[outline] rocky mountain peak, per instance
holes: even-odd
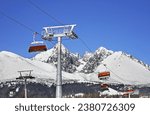
[[[71,53],[62,43],[61,48],[61,56],[62,70],[67,72],[72,73],[76,71],[76,66],[77,68],[80,64],[79,60],[78,62],[80,56],[78,55],[80,54],[77,54]],[[48,63],[55,64],[53,65],[57,66],[57,52],[58,44],[56,44],[53,48],[45,52],[40,53],[36,55],[33,59],[42,61]]]
[[[87,62],[84,67],[83,66],[82,72],[87,73],[92,73],[96,67],[100,65],[100,63],[110,55],[113,54],[113,51],[109,50],[105,49],[107,48],[101,47],[97,49],[93,54],[91,53],[86,53],[84,58],[83,56],[83,61],[86,61]]]

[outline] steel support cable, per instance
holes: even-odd
[[[123,81],[128,81],[130,80],[126,80],[122,78],[109,68],[105,66],[106,68],[107,69],[111,72],[118,78]],[[104,65],[104,64],[103,63],[103,65]]]
[[[34,33],[35,32],[37,31],[35,31],[33,29],[26,25],[20,22],[12,17],[5,14],[4,12],[0,11],[1,14],[10,20],[25,28]],[[56,19],[56,18],[49,14],[38,6],[29,0],[28,0],[31,4],[42,12],[48,16],[56,22],[60,24],[64,24],[63,23]],[[86,48],[91,52],[92,52],[92,51],[84,41],[83,39],[79,38],[79,39]],[[41,35],[41,34],[37,32],[38,33],[37,34]],[[51,40],[54,41],[56,40]],[[53,42],[52,44],[54,45]]]
[[[1,11],[0,12],[1,14],[9,19],[14,22],[27,29],[32,32],[35,32],[33,29],[26,25],[11,17],[7,15]],[[30,3],[42,12],[48,16],[56,22],[60,24],[64,24],[59,21],[54,17],[43,10],[35,4],[29,0],[28,0]],[[92,51],[88,46],[81,38],[82,37],[79,38],[81,41],[90,52],[92,52]],[[112,71],[108,68],[108,67],[104,66],[109,70],[120,79],[124,81],[124,79],[120,78],[117,74]],[[41,35],[41,34],[37,32],[37,34]],[[54,45],[52,42],[51,43]],[[52,39],[52,41],[53,41],[53,40]]]
[[[10,20],[16,23],[21,26],[34,33],[36,32],[37,34],[41,35],[41,34],[33,30],[33,29],[28,26],[24,24],[12,17],[5,14],[4,12],[0,11],[1,14]]]
[[[125,80],[123,79],[118,75],[110,69],[107,67],[106,68],[116,76],[118,76],[116,77],[123,81]],[[121,83],[121,82],[120,81],[120,83]]]
[[[36,4],[34,3],[30,0],[28,0],[29,3],[36,8],[49,17],[54,21],[59,24],[64,24],[62,22],[57,19],[53,16],[51,15],[41,8]],[[58,41],[56,40],[51,40],[51,44],[55,45],[54,44],[52,41]],[[67,39],[67,40],[71,40],[69,39]],[[65,39],[65,40],[66,40],[66,39]]]
[[[33,29],[26,25],[20,22],[12,17],[5,14],[4,12],[0,11],[1,14],[10,20],[16,23],[21,26],[34,33],[36,32],[38,35],[43,36],[41,34],[33,30]],[[56,40],[52,40],[52,41],[50,42],[53,46],[54,44],[55,43],[51,42]]]
[[[79,39],[86,48],[91,52],[92,52],[92,51],[84,41],[83,38],[82,40],[80,36]]]
[[[118,78],[124,81],[123,79],[119,77],[119,75],[118,75],[110,69],[109,68],[105,66],[106,68],[116,76],[118,77],[116,78]],[[93,73],[98,74],[97,72],[93,72]],[[122,82],[117,81],[117,82],[122,83]],[[115,81],[116,81],[116,80],[115,79]]]
[[[36,4],[34,3],[30,0],[28,0],[29,3],[36,8],[49,17],[59,24],[63,24],[62,25],[64,24],[59,20],[55,18],[55,17],[51,15],[41,8]],[[79,39],[86,48],[91,52],[92,52],[92,51],[84,41],[83,39],[79,38]]]
[[[63,26],[63,23],[59,20],[55,18],[55,17],[51,15],[41,8],[36,4],[30,0],[28,0],[29,3],[36,8],[49,17],[54,21],[58,23],[58,24],[62,24]]]
[[[33,29],[26,25],[20,22],[12,17],[5,14],[4,12],[0,11],[1,14],[7,18],[12,21],[25,28],[32,32],[35,32]]]
[[[101,63],[105,68],[111,72],[118,78],[123,81],[127,81],[124,79],[123,79],[113,71],[111,69],[106,66],[106,64],[105,64],[101,62]],[[94,73],[96,73],[95,71]],[[121,83],[120,81],[119,83]],[[117,80],[117,82],[118,82],[118,81]]]
[[[121,79],[125,77],[122,77],[122,78],[110,69],[111,68],[106,67],[106,66],[103,62],[102,64],[107,68],[105,69],[108,69],[110,71],[117,77],[123,81],[127,81],[131,82],[129,80]],[[122,54],[118,57],[121,58]]]

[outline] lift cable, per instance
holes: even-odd
[[[27,29],[32,32],[35,32],[33,29],[26,25],[20,22],[12,17],[9,16],[4,13],[5,12],[0,11],[1,14],[10,20],[14,22]]]
[[[109,71],[113,73],[116,77],[123,81],[125,80],[123,79],[118,75],[109,68],[105,66]],[[121,83],[121,82],[120,81],[120,83]]]
[[[43,13],[45,14],[59,24],[64,24],[59,20],[57,19],[53,16],[48,13],[37,5],[30,0],[28,0],[30,4],[39,10]],[[86,48],[91,52],[93,51],[89,48],[89,47],[81,37],[79,37],[79,39]],[[121,80],[124,81],[124,79],[123,79],[109,68],[105,66],[109,71],[110,71],[117,77]],[[69,40],[68,38],[67,40]]]
[[[6,14],[0,10],[0,13],[7,18],[12,21],[23,27],[32,32],[32,33],[37,32],[37,34],[42,36],[39,32],[35,31],[31,28],[28,26],[24,24],[12,17]],[[63,24],[63,23],[56,19],[56,18],[49,14],[38,6],[32,2],[30,1],[32,0],[28,0],[31,4],[42,12],[48,16],[52,19],[56,21],[54,22],[60,23],[58,24]],[[85,40],[81,39],[81,36],[79,39],[86,48],[91,52],[92,52],[92,51],[84,41]],[[71,39],[67,39],[65,40],[69,40]],[[51,42],[53,45],[55,44]],[[56,40],[51,40],[54,41]]]
[[[59,24],[63,25],[63,23],[59,20],[55,18],[55,17],[51,15],[41,8],[36,4],[34,3],[30,0],[28,0],[29,3],[36,8],[49,17],[54,21]]]
[[[80,36],[79,39],[86,48],[91,52],[93,51],[88,47],[88,46],[83,39],[82,40]]]
[[[126,77],[122,77],[122,78],[117,74],[109,68],[104,64],[102,63],[106,68],[107,69],[111,72],[118,78],[123,81],[130,81],[128,80],[122,79]],[[121,82],[120,81],[120,83],[121,83]]]
[[[0,12],[1,14],[10,20],[16,23],[25,28],[34,33],[35,32],[37,32],[33,30],[33,29],[26,25],[20,22],[14,18],[10,16],[9,16],[3,12],[1,10]],[[54,17],[42,9],[30,0],[28,0],[29,2],[30,3],[35,7],[48,16],[56,22],[60,24],[64,24],[58,20]],[[92,51],[84,41],[85,40],[81,39],[81,36],[79,39],[86,48],[91,52],[92,52]],[[38,31],[37,34],[41,35]],[[51,42],[53,45],[55,44]],[[71,39],[66,39],[69,40]],[[54,41],[56,40],[51,40]]]
[[[3,12],[0,10],[0,13],[7,18],[12,21],[25,28],[32,32],[35,32],[33,29],[26,25],[20,22],[12,17],[7,15]],[[45,11],[43,10],[35,4],[29,0],[28,0],[30,3],[42,12],[47,15],[52,19],[56,21],[54,22],[60,23],[58,24],[63,24],[63,23],[56,19],[56,18],[49,14]],[[91,52],[92,52],[92,51],[84,41],[85,40],[81,39],[81,37],[79,38],[86,48]],[[113,73],[115,74],[113,75],[115,75],[119,78],[124,81],[123,79],[118,76],[120,75],[118,75],[111,70],[107,67],[106,66],[107,69]],[[41,35],[41,34],[37,32],[37,34]],[[51,43],[54,45],[54,44],[52,41]],[[56,40],[51,40],[54,41]]]
[[[40,6],[34,3],[30,0],[28,0],[29,3],[36,8],[46,15],[59,24],[63,24],[62,25],[65,23],[61,23],[63,22],[59,20],[55,18],[55,17],[48,13],[40,7],[38,7]],[[88,46],[83,39],[82,40],[80,36],[79,39],[86,48],[91,52],[92,52],[92,51]],[[70,40],[69,38],[68,40]]]
[[[33,30],[33,29],[26,25],[20,22],[14,18],[10,16],[9,16],[3,12],[1,10],[0,12],[1,14],[10,20],[21,26],[25,28],[33,33],[35,33],[35,31],[38,35],[43,36],[38,32]],[[51,42],[56,40],[52,40],[52,41],[50,42],[53,46],[54,44],[55,43]]]

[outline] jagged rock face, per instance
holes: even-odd
[[[79,56],[78,54],[74,54],[70,52],[62,45],[61,48],[62,49],[61,54],[61,60],[62,70],[66,72],[72,73],[76,71],[76,66],[77,68],[80,64],[79,60]],[[47,58],[45,58],[46,59],[41,61],[48,63],[53,63],[57,68],[57,59],[58,57],[57,52],[57,48],[58,46],[57,45],[55,46],[51,49],[49,50],[52,50],[44,53],[47,55],[46,53],[49,53],[49,57],[48,55]],[[40,59],[43,57],[37,56],[33,59]],[[42,54],[43,56],[44,57],[44,54]],[[38,55],[40,55],[39,53]]]
[[[113,52],[102,47],[100,48],[99,49],[95,51],[96,52],[92,54],[94,55],[91,55],[87,53],[87,56],[86,54],[84,58],[83,56],[84,61],[86,61],[87,62],[84,67],[83,66],[82,72],[86,73],[90,73],[94,72],[94,69],[98,66],[99,66],[102,61],[106,58],[113,53]]]
[[[85,52],[85,54],[83,56],[82,60],[85,62],[87,62],[92,55],[93,57],[93,53],[89,52]]]
[[[101,64],[99,63],[104,60],[103,59],[107,58],[107,57],[113,53],[113,52],[102,47],[98,49],[93,53],[86,52],[82,59],[81,60],[87,63],[82,67],[82,68],[80,72],[87,73],[92,73],[97,66]],[[62,49],[61,56],[61,60],[62,70],[66,72],[72,73],[76,71],[78,66],[80,66],[81,62],[79,61],[80,57],[79,54],[74,54],[68,51],[68,49],[66,49],[62,44],[61,49]],[[58,47],[56,43],[56,46],[55,46],[47,52],[45,52],[45,54],[44,53],[43,51],[42,55],[39,54],[34,58],[37,59],[44,62],[49,63],[53,63],[57,68],[57,47]],[[48,55],[45,59],[45,55]]]
[[[72,73],[76,71],[76,66],[77,68],[80,64],[81,63],[77,60],[79,60],[77,56],[73,55],[68,52],[64,53],[62,53],[61,58],[61,60],[62,70],[67,72]],[[56,65],[57,67],[57,54],[53,54],[55,55],[50,56],[47,61],[47,63],[52,63]]]
[[[76,54],[72,53],[62,45],[61,48],[62,48],[61,59],[62,70],[66,72],[71,73],[78,71],[82,72],[87,74],[90,73],[94,72],[95,70],[102,62],[104,60],[109,56],[116,53],[103,47],[101,47],[94,52],[95,53],[88,52],[87,51],[81,59],[79,55],[80,54]],[[57,43],[53,48],[45,52],[40,53],[36,55],[33,59],[42,61],[43,62],[53,64],[57,67]],[[134,61],[139,63],[143,65],[143,66],[149,70],[150,70],[150,66],[135,58],[133,56],[122,52],[125,55]]]

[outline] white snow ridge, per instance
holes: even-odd
[[[128,55],[122,52],[114,52],[105,48],[102,47],[98,49],[93,53],[86,53],[83,58],[80,58],[80,56],[72,53],[67,49],[63,46],[62,47],[62,65],[63,73],[62,71],[63,80],[69,80],[86,81],[93,82],[91,81],[101,82],[98,78],[97,74],[100,72],[105,71],[110,71],[110,75],[109,79],[105,82],[112,83],[131,84],[135,85],[142,84],[149,84],[150,82],[150,67],[145,64],[145,65],[130,55]],[[18,71],[23,70],[33,70],[33,71],[32,75],[36,77],[36,78],[45,79],[50,79],[55,80],[56,78],[57,52],[57,45],[53,48],[48,50],[48,51],[37,54],[36,56],[31,59],[25,58],[16,54],[9,52],[5,51],[1,51],[0,54],[0,80],[3,80],[14,79],[19,76],[19,75]]]

